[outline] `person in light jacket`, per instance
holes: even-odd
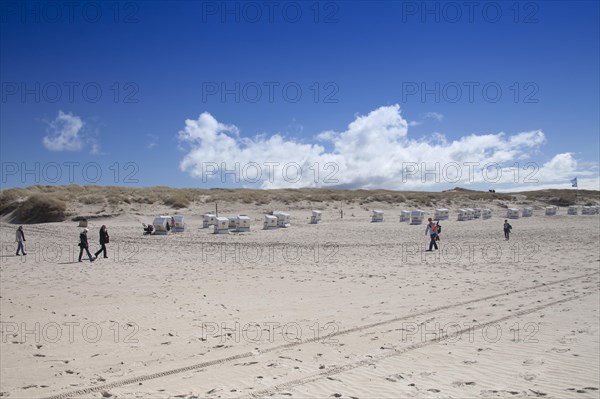
[[[109,237],[106,226],[102,225],[99,232],[99,242],[101,246],[101,248],[95,253],[95,257],[97,258],[99,254],[103,252],[104,256],[102,257],[107,258],[108,258],[107,254],[106,245],[109,241]]]
[[[426,235],[430,235],[430,240],[429,249],[426,251],[431,251],[434,246],[437,251],[438,247],[436,242],[437,236],[438,226],[434,223],[433,222],[431,218],[429,218],[428,221],[429,222],[426,228],[425,236]]]
[[[25,252],[24,246],[24,242],[26,241],[24,236],[23,227],[21,226],[20,225],[16,231],[16,239],[17,245],[16,256],[19,256],[21,251],[23,255],[27,255]]]
[[[84,228],[82,232],[80,234],[80,244],[79,242],[80,249],[79,258],[79,262],[82,262],[82,257],[84,249],[85,250],[91,263],[92,262],[96,259],[92,255],[89,250],[89,247],[87,235],[88,229]]]

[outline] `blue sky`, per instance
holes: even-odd
[[[490,2],[466,2],[283,2],[193,2],[73,2],[2,1],[0,35],[2,187],[73,183],[111,185],[197,187],[331,187],[437,191],[456,186],[515,191],[548,187],[571,188],[570,179],[578,177],[579,188],[599,189],[600,50],[598,1]]]

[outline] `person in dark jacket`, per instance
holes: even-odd
[[[25,252],[24,246],[24,242],[26,241],[24,236],[23,227],[19,226],[16,232],[16,241],[18,246],[17,247],[16,256],[20,256],[19,255],[21,251],[23,255],[27,255]]]
[[[511,234],[512,226],[508,223],[507,219],[506,221],[505,219],[503,228],[504,232],[505,240],[509,240],[510,232]]]
[[[89,258],[90,262],[92,262],[96,259],[91,254],[89,250],[89,247],[87,235],[88,229],[84,228],[82,232],[80,234],[80,244],[79,242],[80,249],[79,258],[79,262],[82,262],[82,257],[84,249],[86,251]]]
[[[143,226],[143,235],[150,235],[154,232],[154,228],[152,224],[147,225],[143,223],[142,222]]]
[[[103,252],[104,254],[103,258],[108,258],[107,254],[106,245],[109,241],[109,237],[106,226],[102,225],[99,232],[99,242],[101,246],[101,248],[95,253],[95,257],[97,258],[99,254]]]

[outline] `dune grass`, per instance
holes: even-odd
[[[328,203],[357,204],[363,206],[373,203],[381,203],[411,207],[424,207],[443,206],[496,201],[498,205],[509,202],[535,201],[544,204],[563,206],[575,204],[600,204],[600,191],[580,190],[577,198],[574,190],[544,190],[514,193],[493,193],[457,188],[442,192],[397,191],[387,190],[297,189],[264,190],[254,189],[226,189],[222,188],[204,189],[157,187],[138,188],[114,186],[81,186],[77,185],[49,186],[36,185],[25,188],[16,188],[0,190],[0,216],[11,214],[13,220],[23,223],[38,223],[64,220],[69,216],[66,211],[70,204],[99,205],[111,207],[118,213],[124,204],[134,205],[157,204],[179,209],[189,208],[194,205],[211,204],[216,202],[250,204],[262,206],[277,203],[288,205],[300,203],[317,207],[321,204]]]
[[[15,223],[39,223],[58,222],[63,221],[67,217],[66,212],[67,207],[66,203],[52,194],[42,193],[37,193],[28,197],[23,201],[20,202],[16,208],[11,221]]]

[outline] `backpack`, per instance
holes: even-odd
[[[436,224],[437,228],[437,234],[440,234],[442,230],[442,226],[438,224],[440,223],[439,222]]]

